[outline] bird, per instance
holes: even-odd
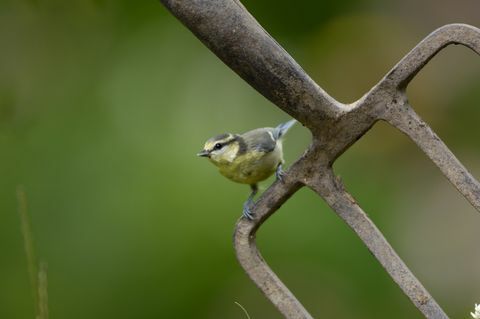
[[[196,156],[208,158],[211,163],[218,167],[220,173],[227,178],[238,183],[250,185],[251,192],[248,198],[243,205],[243,211],[242,215],[249,220],[253,220],[253,214],[251,208],[254,203],[254,198],[258,191],[258,183],[266,179],[275,173],[276,179],[282,181],[285,174],[283,167],[284,162],[283,153],[282,138],[292,126],[297,122],[293,119],[274,127],[267,127],[254,129],[241,134],[224,133],[213,137],[206,141],[203,148]]]

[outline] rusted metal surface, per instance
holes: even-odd
[[[480,29],[464,24],[447,25],[431,33],[410,52],[376,85],[357,102],[347,105],[337,102],[318,86],[292,58],[258,23],[248,12],[238,0],[160,0],[163,4],[223,61],[253,87],[279,107],[309,128],[313,135],[313,142],[303,156],[292,165],[283,181],[274,183],[259,199],[252,210],[256,216],[253,221],[241,219],[237,223],[234,236],[234,244],[238,260],[249,276],[268,298],[286,318],[313,318],[268,266],[256,248],[255,237],[258,227],[301,187],[309,187],[322,197],[335,212],[350,226],[392,278],[426,318],[449,318],[398,256],[378,229],[335,176],[332,169],[333,162],[373,126],[376,121],[383,120],[409,136],[439,168],[450,181],[476,209],[480,211],[480,185],[426,123],[417,115],[409,104],[406,94],[406,87],[413,78],[434,55],[450,44],[461,44],[480,54]]]

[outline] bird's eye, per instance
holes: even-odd
[[[221,149],[223,146],[222,144],[218,143],[217,142],[214,146],[214,149],[217,150]]]

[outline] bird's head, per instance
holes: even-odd
[[[228,133],[226,133],[211,138],[207,140],[202,151],[197,154],[197,156],[208,157],[210,161],[214,164],[218,166],[225,165],[231,163],[236,157],[239,150],[239,136]]]

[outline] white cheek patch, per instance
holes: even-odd
[[[236,154],[234,152],[230,152],[228,153],[227,154],[227,158],[229,162],[233,162],[234,158],[235,160]]]
[[[212,151],[211,156],[212,159],[217,162],[227,162],[231,163],[232,162],[236,159],[238,151],[238,145],[234,144],[227,144],[229,145],[225,145],[222,149]]]
[[[236,144],[230,144],[228,145],[227,145],[223,152],[223,153],[222,157],[227,161],[231,163],[232,162],[237,158],[238,149],[239,149],[238,145]]]
[[[227,161],[232,162],[235,160],[237,152],[235,148],[234,147],[230,147],[225,151],[224,155],[227,160]]]

